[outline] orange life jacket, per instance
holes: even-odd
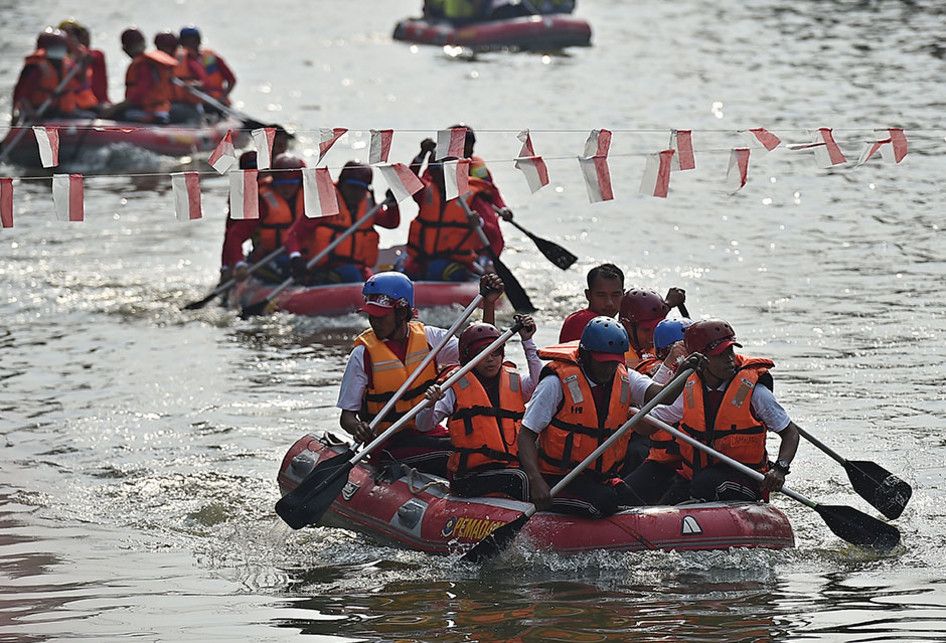
[[[47,58],[45,49],[38,49],[24,59],[24,66],[34,65],[40,74],[39,84],[32,87],[24,97],[34,110],[38,109],[46,100],[53,96],[64,75],[69,70],[65,59],[62,64],[63,74],[59,72],[53,63]],[[71,87],[67,85],[50,106],[62,114],[72,113],[76,108],[75,93]]]
[[[263,256],[275,250],[283,245],[283,236],[299,216],[303,216],[304,204],[304,193],[300,186],[295,199],[295,208],[290,208],[289,202],[269,186],[262,184],[258,186],[259,197],[266,205],[252,238],[253,244],[253,256]]]
[[[450,473],[462,473],[489,464],[515,465],[517,461],[517,438],[525,408],[521,387],[521,378],[513,363],[505,362],[498,376],[499,402],[498,406],[491,401],[486,390],[474,374],[469,373],[455,383],[452,388],[456,396],[456,404],[447,424],[454,450],[448,462]],[[442,374],[442,378],[448,377],[460,367],[456,366]]]
[[[541,349],[538,356],[551,361],[544,369],[558,376],[562,384],[563,402],[550,423],[540,434],[538,447],[540,471],[554,475],[565,475],[611,436],[629,418],[630,398],[630,385],[626,367],[619,363],[612,383],[607,414],[599,419],[591,388],[578,362],[578,340]],[[613,444],[587,470],[603,476],[611,476],[624,461],[630,436],[629,431]]]
[[[78,59],[70,64],[75,65],[86,64],[85,68],[78,72],[73,81],[76,106],[78,109],[91,110],[98,106],[100,102],[93,89],[93,79],[94,73],[92,67],[87,62],[83,62],[89,55],[88,50],[84,47],[80,45],[78,53]]]
[[[206,76],[203,80],[203,86],[206,93],[226,104],[230,104],[225,91],[226,87],[226,79],[221,71],[219,61],[219,57],[214,51],[207,49],[201,49],[199,53],[198,59],[205,72]]]
[[[430,351],[423,325],[420,321],[412,321],[407,324],[409,329],[406,349],[405,362],[401,361],[382,340],[378,340],[373,330],[368,329],[356,338],[354,345],[365,345],[365,357],[370,364],[371,374],[361,413],[363,420],[370,421],[382,408],[422,361]],[[419,402],[427,388],[436,382],[437,374],[434,359],[425,368],[376,429],[378,435]],[[404,429],[413,429],[417,426],[413,421],[406,425]]]
[[[194,65],[199,64],[187,55],[187,51],[182,48],[176,52],[177,65],[174,70],[174,77],[175,77],[187,83],[191,83],[196,81],[203,84],[204,77],[194,72]],[[189,104],[199,104],[203,102],[184,87],[175,84],[172,88],[172,98],[173,102]]]
[[[407,247],[410,255],[424,260],[434,258],[442,258],[466,264],[472,263],[483,249],[483,244],[468,218],[458,199],[442,202],[440,192],[431,181],[424,192],[424,202],[420,204],[418,215],[410,224]],[[471,204],[476,193],[487,190],[490,184],[470,177],[469,184],[473,195],[464,197],[470,209],[475,211]]]
[[[373,267],[377,262],[380,237],[374,228],[374,221],[369,219],[333,250],[330,254],[317,264],[318,266],[348,264],[350,263],[369,268]],[[369,211],[369,199],[366,193],[354,214],[349,211],[340,191],[336,187],[336,194],[340,214],[329,217],[321,218],[315,231],[314,243],[302,248],[301,253],[308,260],[315,256],[330,244],[354,223]]]
[[[137,56],[133,59],[126,72],[126,93],[128,88],[134,86],[141,66],[146,66],[154,81],[151,88],[151,92],[147,95],[142,105],[134,105],[148,113],[170,112],[173,87],[171,80],[176,63],[175,59],[160,51],[147,51]]]
[[[705,404],[705,391],[698,374],[693,374],[688,378],[683,391],[683,415],[680,425],[681,431],[720,452],[762,473],[767,469],[766,430],[762,423],[752,414],[751,401],[754,388],[760,381],[771,386],[771,380],[768,371],[775,365],[771,360],[744,356],[736,354],[736,373],[727,385],[716,413]],[[716,462],[713,458],[685,443],[680,443],[679,447],[682,460],[682,475],[689,479],[697,471]]]

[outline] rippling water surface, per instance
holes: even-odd
[[[419,138],[455,121],[478,128],[479,146],[522,224],[559,241],[581,257],[571,272],[552,270],[522,235],[509,227],[506,259],[539,304],[540,341],[553,340],[562,315],[580,306],[584,272],[599,261],[616,260],[628,270],[628,285],[687,288],[690,311],[730,318],[750,351],[776,359],[777,391],[795,419],[852,458],[877,460],[914,484],[915,497],[899,521],[905,546],[889,558],[869,557],[834,538],[814,513],[779,497],[795,527],[799,546],[793,551],[559,556],[516,549],[499,563],[478,570],[444,559],[371,545],[361,536],[325,527],[292,532],[274,517],[275,475],[284,450],[302,433],[335,427],[334,398],[350,339],[364,324],[357,317],[304,321],[283,315],[243,322],[216,308],[182,314],[179,306],[206,293],[217,269],[226,187],[220,178],[203,180],[205,220],[188,226],[174,223],[166,178],[89,178],[86,187],[86,224],[54,223],[47,186],[31,181],[17,185],[17,228],[0,234],[0,639],[283,639],[302,632],[333,640],[797,640],[941,640],[946,626],[943,539],[946,414],[943,341],[946,328],[942,188],[944,171],[943,8],[938,2],[582,2],[578,12],[593,23],[595,47],[552,56],[494,53],[471,59],[390,41],[394,21],[417,11],[416,2],[381,1],[257,4],[242,2],[122,3],[104,0],[78,14],[110,57],[114,97],[124,68],[116,37],[132,22],[149,32],[191,21],[204,27],[206,44],[223,52],[239,75],[237,95],[246,111],[296,128],[302,151],[315,149],[313,129],[343,125],[353,130],[327,158],[333,168],[365,150],[368,127],[396,128],[394,157],[409,160]],[[753,155],[748,189],[729,197],[721,184],[735,130],[763,125],[792,142],[808,141],[804,128],[830,126],[852,157],[874,128],[901,124],[911,136],[911,153],[903,164],[823,171],[805,154]],[[2,3],[2,113],[22,58],[40,26],[66,18],[60,3]],[[664,147],[670,127],[694,129],[699,170],[675,176],[667,201],[636,196],[644,154]],[[617,199],[590,207],[574,159],[594,126],[615,129],[611,166]],[[804,444],[791,483],[817,500],[870,508],[850,491],[838,465]],[[508,161],[520,147],[513,134],[526,126],[549,163],[554,184],[534,197]],[[91,171],[154,170],[156,160],[127,151],[81,159]],[[452,313],[443,309],[427,319],[448,324]],[[385,240],[403,242],[406,225]]]

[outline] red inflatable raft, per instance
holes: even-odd
[[[616,551],[663,550],[717,550],[735,547],[780,549],[794,546],[794,535],[787,517],[772,505],[761,503],[703,503],[628,509],[606,519],[595,520],[550,513],[539,513],[527,522],[520,535],[537,548],[562,552],[578,552],[600,549]],[[381,480],[373,467],[359,463],[349,475],[349,482],[323,518],[323,523],[364,533],[385,543],[436,554],[445,554],[466,549],[499,526],[515,520],[530,504],[499,498],[462,499],[448,495],[446,480],[415,472],[391,481]],[[331,457],[342,451],[342,447],[332,447],[308,434],[296,442],[285,456],[277,479],[283,494],[293,490],[321,459]]]
[[[363,282],[287,288],[277,296],[278,309],[293,314],[311,316],[334,316],[357,312],[365,302],[362,294]],[[467,306],[479,292],[478,282],[440,282],[414,281],[415,308],[426,308],[458,304]],[[238,309],[265,299],[276,286],[250,278],[231,290],[229,305]]]
[[[58,128],[60,143],[59,156],[62,163],[69,163],[81,152],[119,145],[126,145],[146,150],[159,155],[175,157],[211,153],[228,130],[234,130],[234,144],[239,146],[247,139],[236,131],[245,126],[238,121],[229,119],[201,127],[177,125],[154,125],[106,120],[59,119],[42,122],[37,125]],[[31,167],[41,167],[38,150],[33,131],[29,130],[12,150],[9,155],[9,160],[18,164]],[[17,135],[18,129],[11,129],[2,143],[4,147]]]
[[[575,46],[591,46],[591,27],[586,21],[566,14],[552,14],[513,18],[458,26],[442,21],[431,21],[421,18],[411,18],[403,20],[396,25],[393,39],[420,44],[459,46],[477,50],[510,48],[524,50],[554,50]]]

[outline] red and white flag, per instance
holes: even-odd
[[[332,216],[339,214],[339,207],[336,193],[336,189],[328,168],[303,168],[302,173],[304,196],[304,212],[306,217],[313,218]]]
[[[907,154],[909,149],[908,143],[904,132],[902,128],[890,128],[886,131],[889,133],[890,147],[892,154],[892,159],[895,163],[899,164]]]
[[[640,187],[640,193],[656,197],[666,198],[668,194],[672,161],[675,151],[671,148],[648,156]]]
[[[747,131],[749,135],[748,137],[750,145],[766,152],[774,151],[781,143],[781,139],[777,136],[764,128],[752,128]]]
[[[248,219],[259,219],[258,170],[254,169],[232,171],[229,175],[230,184],[229,188],[230,218],[235,220]]]
[[[348,131],[346,128],[320,128],[319,158],[319,162],[332,147],[340,137]]]
[[[469,191],[468,181],[470,165],[471,163],[469,159],[459,159],[443,162],[443,171],[445,190],[445,200],[449,201]]]
[[[57,128],[52,127],[32,126],[42,165],[44,168],[55,167],[59,165],[59,133]]]
[[[547,167],[541,156],[536,155],[529,131],[530,130],[523,130],[518,134],[518,138],[523,144],[518,157],[515,161],[515,167],[523,172],[532,193],[536,192],[544,186],[549,184],[549,177]]]
[[[13,178],[0,178],[0,225],[3,228],[12,228],[14,224],[13,215]]]
[[[590,202],[595,203],[614,199],[609,169],[606,156],[598,156],[587,158],[578,158]]]
[[[879,150],[885,162],[899,164],[908,152],[908,144],[902,128],[891,128],[887,130],[876,130],[878,136],[876,140],[866,143],[856,165],[860,166],[867,163]],[[880,138],[885,134],[887,138]]]
[[[822,168],[828,169],[833,166],[846,163],[847,159],[834,139],[831,128],[819,128],[814,134],[814,141],[816,144],[813,148],[816,160]]]
[[[188,221],[202,218],[199,172],[194,171],[178,173],[171,173],[172,192],[174,198],[176,219],[180,221]]]
[[[74,222],[84,220],[84,193],[83,176],[79,174],[54,174],[52,181],[52,193],[55,212],[58,220]]]
[[[370,139],[368,160],[368,164],[372,164],[387,163],[393,138],[393,129],[373,130],[370,130]]]
[[[464,157],[465,143],[467,132],[466,126],[461,126],[438,131],[437,136],[437,144],[435,152],[436,157],[435,160],[439,160],[448,157],[453,157],[460,158]]]
[[[672,130],[669,147],[675,151],[671,170],[691,170],[696,168],[692,141],[692,134],[691,130]]]
[[[611,143],[612,135],[611,131],[604,129],[600,130],[596,129],[591,131],[586,141],[583,158],[589,158],[597,156],[602,156],[607,157]]]
[[[423,188],[423,184],[417,176],[403,163],[398,163],[390,165],[382,165],[377,167],[394,195],[397,202],[401,202]]]
[[[237,163],[237,159],[232,139],[232,134],[229,129],[208,159],[208,163],[220,174],[224,174]]]
[[[750,148],[734,148],[731,153],[726,178],[726,183],[727,187],[731,193],[735,193],[744,187],[747,182],[750,153]]]
[[[257,169],[263,170],[272,168],[272,149],[276,131],[275,128],[268,127],[253,130],[251,133],[257,152]]]

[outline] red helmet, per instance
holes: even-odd
[[[36,44],[36,48],[47,50],[54,48],[66,49],[68,45],[68,38],[65,32],[57,28],[47,27],[44,31],[39,34]]]
[[[708,356],[719,355],[731,346],[741,347],[743,346],[735,341],[735,331],[728,322],[720,319],[710,319],[695,322],[686,329],[684,335],[685,348],[689,352],[698,352]]]
[[[307,167],[305,161],[301,158],[291,153],[283,153],[278,155],[273,159],[272,166],[272,170],[300,170]],[[282,181],[291,182],[301,182],[302,178],[301,171],[281,171],[273,173],[273,185],[279,185]]]
[[[124,48],[128,48],[132,46],[145,43],[145,36],[140,30],[134,27],[127,28],[121,33],[120,38],[121,43]]]
[[[658,322],[666,317],[670,309],[663,297],[655,291],[635,288],[625,292],[622,299],[619,315],[622,321],[626,321],[635,324],[643,324],[649,322]]]
[[[481,322],[477,322],[472,324],[463,331],[459,337],[458,345],[461,364],[466,364],[479,353],[478,349],[482,348],[495,340],[501,336],[500,331],[494,326],[490,324]]]
[[[178,38],[176,34],[167,30],[157,33],[154,37],[154,46],[159,50],[173,55],[178,46]]]

